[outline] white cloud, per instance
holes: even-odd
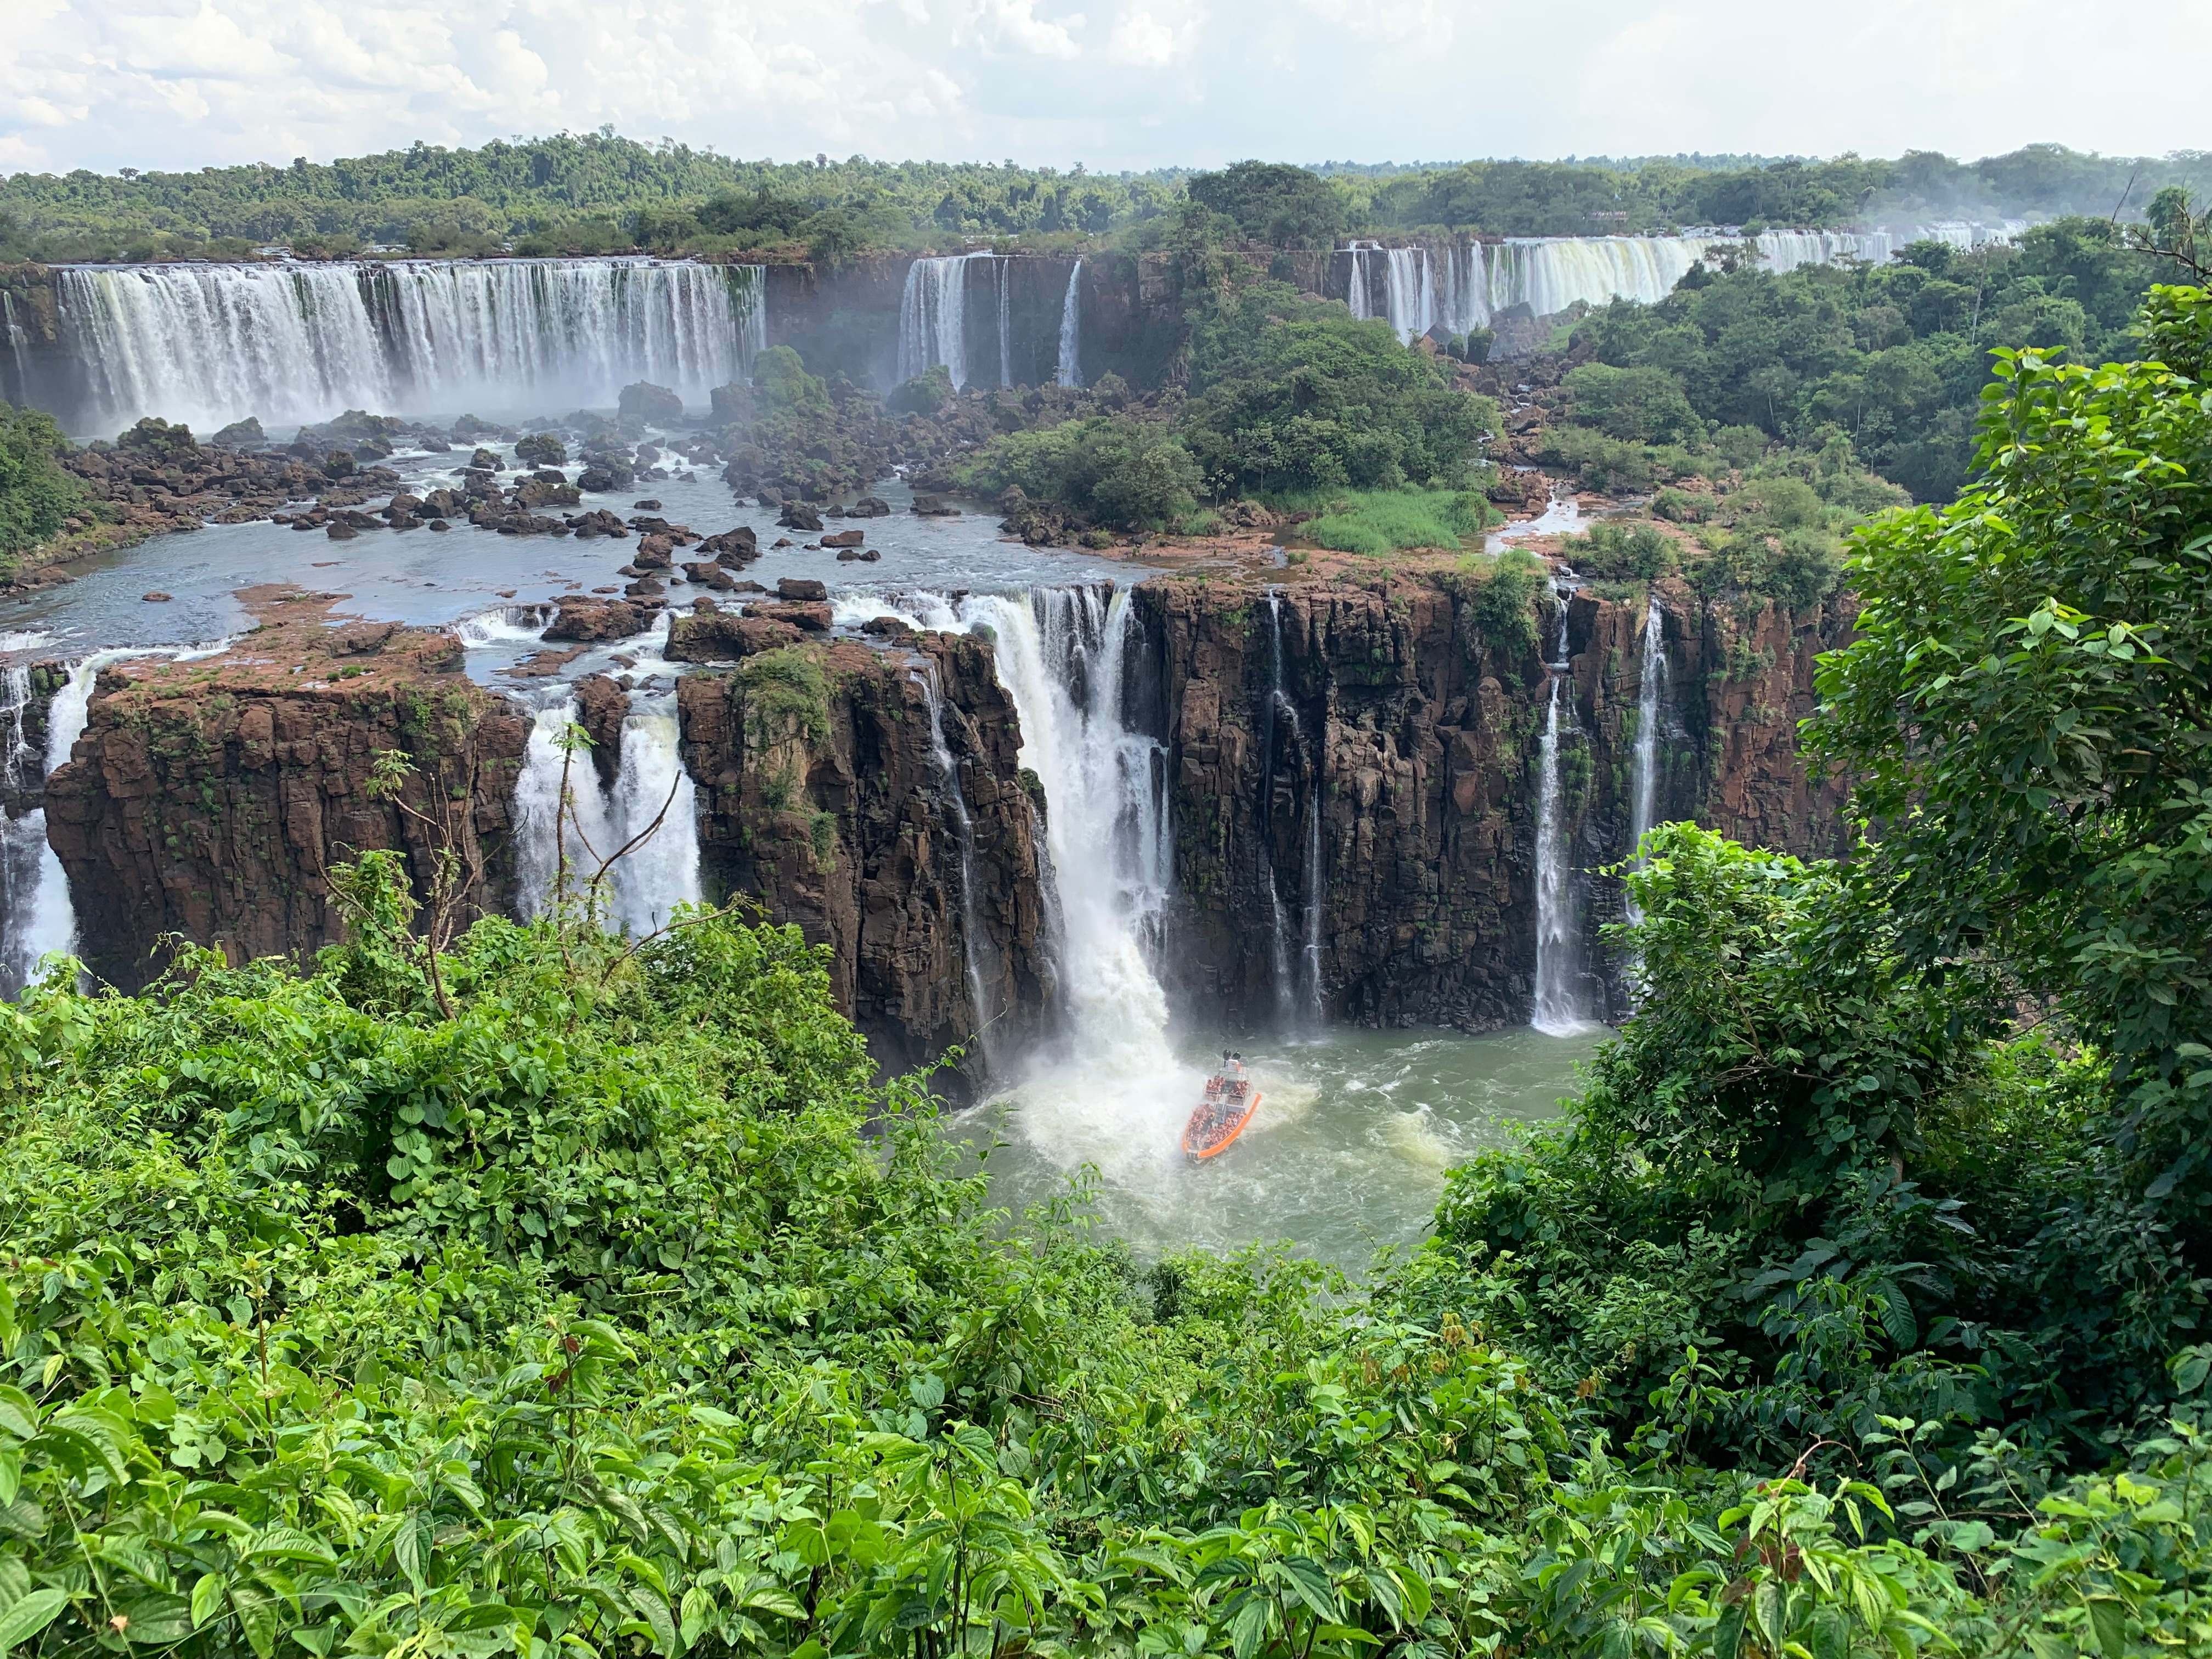
[[[1492,0],[474,0],[467,6],[366,0],[0,0],[0,167],[174,167],[361,153],[420,140],[445,144],[602,125],[750,155],[1000,158],[1106,167],[1217,163],[1238,157],[1397,159],[1704,150],[1893,154],[1911,147],[1978,155],[2046,138],[2086,149],[2154,153],[2205,142],[2192,99],[2141,93],[2148,61],[2161,88],[2201,85],[2212,64],[2212,6],[2169,8],[2154,35],[2097,26],[2070,0],[1581,0],[1566,9]]]

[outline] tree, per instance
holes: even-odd
[[[0,404],[0,574],[15,568],[25,555],[60,534],[70,515],[89,512],[88,499],[77,480],[60,466],[58,459],[69,447],[57,422],[42,412]]]
[[[1281,246],[1332,246],[1348,220],[1344,199],[1328,181],[1302,167],[1245,160],[1220,172],[1194,174],[1186,185],[1191,200],[1233,221],[1247,238]]]
[[[1856,641],[1821,671],[1822,708],[1808,732],[1814,754],[1856,779],[1857,809],[1877,830],[1870,866],[1892,883],[1906,950],[1929,964],[1971,952],[1990,955],[2112,1064],[2129,1090],[2116,1139],[2145,1202],[2186,1200],[2202,1265],[2212,1160],[2212,415],[2203,386],[2212,352],[2212,299],[2201,289],[2156,288],[2143,315],[2145,362],[2095,367],[2056,363],[2041,352],[1999,350],[1978,455],[1985,478],[1948,510],[1897,515],[1862,535],[1851,570],[1863,602]]]

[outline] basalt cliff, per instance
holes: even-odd
[[[1849,634],[1847,599],[1793,612],[1773,602],[1707,601],[1679,583],[1558,595],[1539,580],[1437,571],[1353,580],[1286,577],[1280,585],[1156,577],[1129,593],[1120,722],[1158,744],[1175,865],[1162,970],[1185,1010],[1255,1027],[1294,1014],[1384,1024],[1514,1025],[1529,1018],[1540,765],[1553,658],[1563,654],[1557,769],[1587,1007],[1598,1017],[1625,1010],[1622,979],[1599,930],[1620,913],[1619,883],[1601,872],[1632,850],[1644,676],[1658,673],[1654,817],[1692,817],[1745,841],[1811,854],[1840,848],[1839,787],[1810,779],[1796,753],[1795,724],[1812,707],[1814,659]],[[895,624],[863,637],[750,642],[732,629],[730,660],[698,662],[676,689],[682,760],[695,787],[697,865],[708,900],[745,896],[830,950],[836,994],[886,1066],[906,1066],[965,1047],[964,1086],[1053,1029],[1062,975],[1042,788],[1022,764],[1024,729],[983,635],[909,632]],[[531,738],[529,711],[468,679],[448,634],[321,621],[262,629],[222,658],[119,664],[101,672],[75,754],[45,781],[44,806],[78,913],[81,954],[104,980],[144,984],[173,936],[218,945],[232,957],[307,954],[343,933],[333,866],[372,848],[401,851],[427,901],[435,848],[451,848],[466,876],[456,914],[512,909],[518,902],[517,785]],[[623,688],[599,678],[577,688],[578,715],[611,769],[629,705]],[[405,757],[400,795],[376,785],[384,754]],[[1656,655],[1644,649],[1647,605],[1662,610]]]

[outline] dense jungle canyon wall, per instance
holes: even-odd
[[[1259,586],[1158,577],[1133,590],[1122,719],[1164,744],[1176,871],[1164,974],[1191,1013],[1263,1027],[1297,1006],[1361,1023],[1496,1027],[1528,1018],[1535,925],[1534,851],[1547,644],[1559,635],[1561,599],[1498,604],[1480,582],[1443,572]],[[1052,1030],[1056,1010],[1054,888],[1042,827],[1053,805],[1021,768],[1022,727],[984,636],[890,629],[884,637],[791,648],[738,629],[678,687],[682,763],[697,787],[695,833],[706,897],[748,896],[835,953],[835,990],[887,1066],[909,1066],[984,1032],[969,1076]],[[398,748],[420,769],[413,799],[447,803],[455,846],[479,873],[465,899],[471,912],[516,905],[516,787],[532,716],[462,676],[450,635],[351,623],[307,682],[283,672],[283,640],[204,661],[110,667],[97,680],[84,736],[45,788],[51,836],[76,899],[82,955],[109,981],[143,985],[166,933],[222,944],[233,957],[311,952],[340,929],[327,872],[359,848],[402,848],[423,885],[430,838],[418,821],[368,794],[375,751]],[[1662,621],[1655,817],[1692,817],[1746,841],[1812,854],[1839,848],[1838,788],[1809,782],[1795,751],[1795,722],[1811,708],[1813,659],[1848,632],[1848,600],[1801,611],[1705,602],[1671,579],[1656,586]],[[1596,930],[1620,913],[1618,884],[1595,872],[1630,849],[1646,597],[1572,592],[1563,599],[1566,678],[1559,763],[1588,1007],[1618,1014],[1626,1002]],[[580,716],[613,767],[627,701],[602,680],[579,686]]]

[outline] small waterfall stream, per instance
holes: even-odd
[[[967,293],[970,270],[980,260],[990,273],[997,349],[997,383],[1003,387],[1013,385],[1012,304],[1014,258],[981,251],[967,254],[917,258],[910,263],[902,290],[897,341],[897,378],[902,382],[939,365],[945,367],[955,389],[965,388],[972,378],[967,344]]]
[[[76,946],[76,921],[65,872],[47,839],[46,813],[41,806],[0,826],[0,995],[13,997],[31,980],[46,955],[71,951]],[[5,682],[9,722],[6,762],[11,786],[25,783],[34,755],[42,780],[67,762],[88,721],[90,701],[100,668],[135,653],[112,648],[92,653],[70,665],[69,680],[54,696],[48,709],[46,738],[42,755],[30,747],[21,730],[29,696],[28,668],[9,671]]]
[[[1534,1004],[1531,1025],[1547,1035],[1567,1035],[1586,1028],[1589,1023],[1582,983],[1580,917],[1565,823],[1559,773],[1562,702],[1573,710],[1567,647],[1566,588],[1554,578],[1554,592],[1560,604],[1557,643],[1547,663],[1549,688],[1539,757],[1540,776],[1536,837],[1536,940]]]
[[[1064,387],[1079,388],[1084,385],[1080,364],[1080,297],[1079,284],[1084,261],[1079,258],[1072,268],[1063,300],[1059,333],[1055,383]]]
[[[1647,614],[1642,633],[1639,667],[1638,723],[1634,757],[1632,853],[1640,862],[1640,854],[1634,853],[1656,819],[1659,741],[1668,666],[1663,641],[1664,612],[1655,592],[1647,594]],[[1626,902],[1630,920],[1641,920],[1640,911],[1632,898]]]
[[[587,749],[564,757],[562,740],[578,716],[573,696],[537,711],[516,789],[519,908],[526,920],[545,915],[556,897],[563,854],[571,892],[580,901],[600,864],[660,820],[659,827],[611,866],[600,896],[602,922],[611,930],[641,937],[667,925],[675,906],[702,898],[696,788],[682,764],[673,693],[635,693],[623,728],[619,768],[612,786],[604,788]],[[562,780],[566,760],[568,795],[564,811]]]
[[[963,956],[975,1023],[974,1038],[988,1071],[995,1071],[994,1025],[998,1012],[990,988],[996,982],[995,961],[987,978],[983,960],[994,956],[993,945],[980,923],[975,902],[974,830],[957,761],[946,741],[936,662],[927,659],[915,677],[922,690],[931,723],[933,757],[941,775],[945,806],[952,821],[959,850]]]

